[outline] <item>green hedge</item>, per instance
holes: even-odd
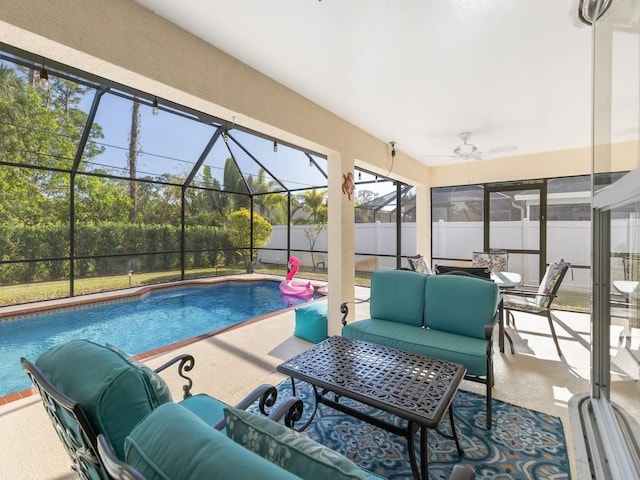
[[[171,225],[140,225],[124,223],[106,223],[98,225],[88,224],[78,225],[75,230],[75,248],[74,257],[95,257],[84,259],[77,259],[75,275],[79,277],[119,274],[130,270],[139,273],[180,269],[180,254],[163,252],[180,252],[182,228]],[[70,234],[68,225],[40,225],[36,226],[0,226],[1,261],[10,261],[31,259],[66,258],[70,256]],[[196,226],[187,226],[185,230],[185,250],[199,250],[185,255],[185,268],[211,267],[227,260],[223,255],[230,256],[234,254],[226,231],[218,227]],[[0,283],[9,284],[56,280],[69,278],[69,260],[0,264]],[[94,258],[101,255],[117,255],[109,258]]]

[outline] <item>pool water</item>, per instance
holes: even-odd
[[[44,352],[50,348],[73,339],[84,338],[101,343],[110,343],[131,355],[139,354],[236,324],[307,301],[303,299],[281,295],[278,282],[270,281],[256,282],[226,282],[208,286],[195,286],[161,290],[136,299],[87,306],[0,322],[0,397],[33,386],[19,363],[22,356],[34,361]]]

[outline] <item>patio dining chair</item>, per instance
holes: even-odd
[[[206,394],[191,395],[192,380],[185,374],[193,369],[195,362],[194,356],[186,354],[179,355],[158,368],[154,370],[134,360],[114,347],[99,344],[86,340],[74,340],[52,348],[41,355],[34,363],[23,357],[21,363],[41,397],[45,409],[71,460],[71,468],[83,479],[111,479],[98,455],[97,436],[101,434],[108,438],[118,458],[123,459],[124,440],[134,427],[149,413],[162,404],[173,401],[167,383],[157,373],[176,365],[178,375],[186,381],[183,387],[183,399],[178,402],[214,428],[222,429],[226,403]],[[238,408],[246,409],[255,402],[259,402],[260,412],[276,420],[284,418],[287,425],[292,426],[302,413],[302,402],[273,408],[278,392],[272,385],[260,385],[238,404]]]
[[[448,274],[463,275],[481,278],[489,281],[491,277],[491,273],[489,269],[483,266],[477,267],[464,267],[452,266],[436,265],[436,274]]]
[[[552,304],[569,267],[571,264],[562,260],[559,262],[550,264],[547,269],[537,291],[509,290],[508,294],[503,295],[503,307],[506,317],[511,319],[511,324],[515,327],[515,323],[512,311],[518,311],[546,317],[548,321],[558,354],[560,357],[562,354],[553,323],[551,309]]]
[[[492,249],[487,252],[472,252],[472,267],[483,267],[489,270],[489,272],[498,272],[507,271],[508,265],[508,252],[505,250]]]
[[[409,265],[411,270],[428,275],[434,274],[431,267],[424,257],[419,254],[418,255],[412,256],[407,258]]]

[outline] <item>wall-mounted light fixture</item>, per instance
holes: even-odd
[[[48,90],[49,86],[49,77],[48,72],[45,67],[44,64],[44,58],[43,61],[42,66],[39,72],[39,76],[40,86],[43,90]]]
[[[152,105],[152,113],[155,117],[156,116],[159,114],[159,109],[157,97],[154,97]]]

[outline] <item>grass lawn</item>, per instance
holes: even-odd
[[[131,279],[126,275],[122,275],[99,277],[76,278],[74,284],[74,295],[80,295],[121,289],[180,280],[180,271],[171,271],[169,272],[138,273],[132,274]],[[0,306],[69,297],[69,280],[58,280],[60,281],[42,282],[4,286],[0,286]],[[227,267],[192,270],[185,272],[186,279],[202,278],[209,276],[218,276],[244,273],[244,269]]]
[[[134,273],[130,278],[126,275],[82,278],[76,279],[74,283],[74,294],[78,295],[122,289],[138,286],[156,284],[180,280],[180,271],[169,271],[168,272]],[[43,282],[5,286],[0,286],[0,306],[11,305],[51,299],[62,298],[69,296],[69,281],[64,279],[59,281]],[[590,305],[590,293],[561,290],[553,306],[558,309],[582,312],[588,312]],[[206,269],[188,270],[185,274],[186,279],[194,279],[212,276],[232,275],[246,272],[242,267],[219,267]],[[314,280],[327,281],[327,273],[325,269],[317,270],[310,268],[301,268],[296,277]],[[263,264],[254,270],[258,273],[286,276],[286,267],[273,265]],[[362,286],[370,286],[371,272],[356,272],[356,284]]]

